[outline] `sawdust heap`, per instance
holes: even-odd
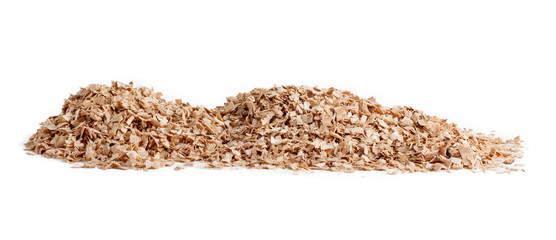
[[[48,118],[26,144],[28,150],[53,158],[57,158],[72,162],[84,162],[85,167],[146,169],[169,166],[176,162],[206,162],[211,167],[285,168],[296,170],[314,169],[336,171],[373,170],[420,172],[458,169],[487,170],[495,169],[505,171],[518,170],[514,163],[515,159],[521,157],[521,139],[507,140],[458,128],[455,124],[408,107],[383,107],[372,98],[363,99],[348,92],[332,88],[324,89],[294,86],[276,87],[269,89],[257,89],[228,98],[226,104],[211,110],[200,107],[193,107],[179,100],[168,102],[161,98],[161,94],[148,89],[113,83],[112,86],[92,85],[81,90],[66,101],[60,115]]]
[[[26,145],[28,150],[52,158],[62,159],[69,162],[84,162],[84,167],[117,168],[157,168],[171,165],[176,161],[185,161],[187,155],[208,158],[212,158],[216,148],[215,133],[222,132],[222,125],[215,119],[210,110],[200,107],[193,107],[179,100],[168,102],[161,98],[161,94],[147,88],[133,88],[133,84],[127,85],[113,82],[111,86],[94,84],[82,89],[65,101],[60,115],[51,117],[41,124],[42,126],[30,139]]]
[[[517,155],[518,138],[510,141],[462,130],[455,125],[437,117],[425,115],[420,111],[407,107],[384,107],[377,103],[374,98],[362,99],[348,92],[331,88],[327,89],[287,86],[268,89],[258,89],[229,98],[225,106],[216,109],[222,116],[228,132],[225,145],[229,150],[225,161],[216,162],[217,166],[224,165],[233,165],[253,167],[284,167],[294,169],[317,169],[337,171],[397,169],[407,171],[420,171],[460,169],[486,169],[500,166],[504,163],[511,164]]]

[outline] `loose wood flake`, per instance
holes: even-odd
[[[207,162],[210,167],[284,168],[296,170],[327,170],[334,171],[377,170],[394,174],[399,171],[410,172],[423,172],[461,169],[514,171],[523,169],[513,162],[521,156],[521,139],[504,140],[493,135],[486,135],[459,128],[453,123],[408,107],[383,107],[372,98],[363,99],[348,92],[332,88],[324,89],[299,86],[280,86],[268,89],[257,89],[229,98],[224,105],[211,110],[201,107],[194,107],[179,100],[166,102],[160,94],[146,88],[134,88],[132,82],[128,85],[113,82],[111,86],[91,85],[72,96],[64,103],[61,114],[47,119],[26,145],[28,150],[52,158],[62,159],[69,162],[82,162],[84,167],[132,169],[154,169],[177,163]]]

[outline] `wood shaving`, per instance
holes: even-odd
[[[167,101],[161,98],[162,94],[147,88],[134,88],[133,83],[125,84],[113,82],[111,86],[94,84],[82,89],[65,101],[61,114],[48,118],[26,144],[26,150],[51,158],[62,159],[71,163],[82,162],[85,168],[154,169],[180,163],[191,166],[193,162],[205,162],[212,168],[231,167],[241,167],[261,169],[285,168],[295,170],[322,170],[352,172],[358,170],[368,171],[375,170],[390,173],[409,172],[447,171],[460,169],[481,170],[495,170],[500,172],[523,171],[522,165],[513,163],[522,156],[522,140],[518,137],[508,140],[459,128],[454,124],[435,116],[431,116],[409,107],[383,107],[373,98],[361,98],[349,92],[331,88],[324,89],[301,86],[278,86],[268,89],[257,89],[228,98],[226,103],[213,109],[192,106],[179,100]],[[179,165],[176,170],[184,168]]]

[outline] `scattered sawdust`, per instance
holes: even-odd
[[[325,170],[350,172],[358,170],[378,170],[393,174],[404,172],[421,172],[464,169],[477,170],[496,170],[500,172],[522,170],[522,166],[513,162],[522,156],[520,137],[508,140],[459,128],[453,123],[408,107],[383,107],[372,98],[363,99],[348,92],[332,88],[324,89],[294,86],[280,86],[268,89],[257,89],[229,98],[224,105],[211,110],[201,107],[194,107],[179,100],[168,102],[161,98],[162,94],[146,88],[134,88],[132,82],[128,85],[113,82],[111,86],[93,84],[73,95],[65,102],[61,114],[47,119],[26,145],[27,150],[52,158],[83,163],[82,167],[133,169],[155,169],[179,162],[191,167],[193,162],[207,162],[209,167],[240,167],[270,169],[283,168],[298,170]],[[184,169],[181,164],[176,170]]]

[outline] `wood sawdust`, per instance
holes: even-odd
[[[98,85],[94,84],[82,89],[65,101],[60,115],[48,118],[26,144],[27,149],[51,158],[56,158],[71,162],[82,162],[84,167],[90,167],[132,169],[153,169],[173,165],[175,161],[186,162],[203,158],[210,159],[217,154],[216,147],[220,142],[214,133],[223,131],[223,124],[215,118],[210,110],[202,107],[193,107],[179,100],[168,102],[161,98],[161,94],[147,88],[134,88],[132,84],[127,85],[113,82],[112,86]]]
[[[409,172],[447,171],[460,169],[509,171],[522,170],[521,166],[513,163],[516,159],[521,157],[521,141],[519,137],[508,140],[459,128],[454,124],[435,116],[430,116],[409,107],[383,107],[372,98],[360,98],[348,92],[330,88],[326,89],[298,86],[280,86],[268,89],[257,89],[228,98],[225,104],[214,109],[192,106],[179,100],[166,102],[160,94],[146,88],[134,88],[132,84],[127,85],[113,82],[111,86],[101,85],[91,85],[66,99],[60,115],[48,118],[26,144],[27,150],[52,158],[83,163],[82,167],[133,169],[154,169],[180,162],[189,165],[194,162],[206,162],[211,168],[238,167],[270,169],[283,168],[298,170],[324,170],[349,172],[359,170],[379,170],[394,174],[398,171]]]

